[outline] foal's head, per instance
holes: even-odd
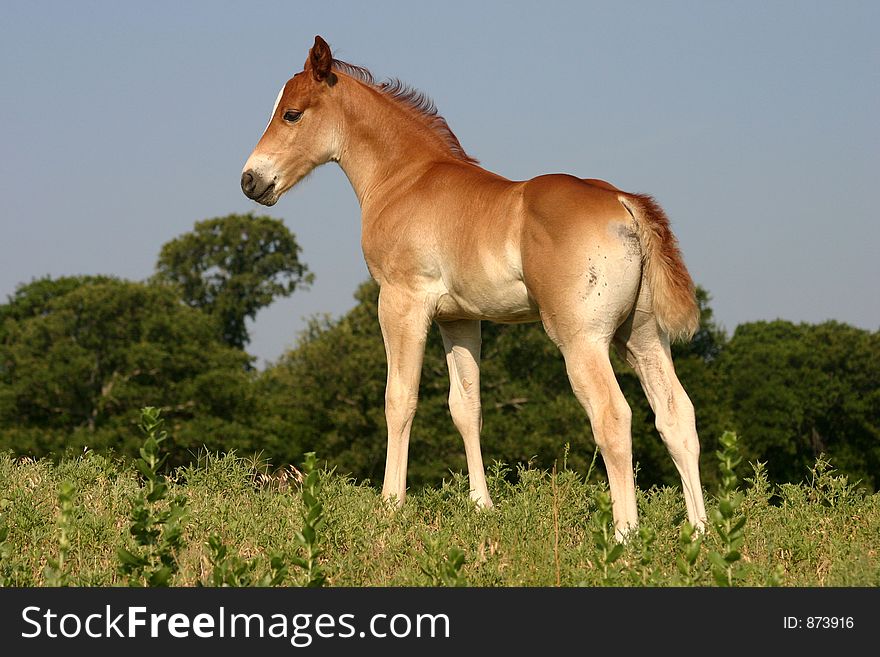
[[[241,181],[242,190],[250,198],[264,205],[271,206],[290,188],[316,167],[339,157],[341,117],[336,106],[330,101],[338,78],[333,71],[333,59],[329,46],[320,36],[316,36],[303,70],[288,81],[281,90],[264,133],[244,166]]]

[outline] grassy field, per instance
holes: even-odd
[[[739,586],[880,586],[880,494],[866,495],[820,460],[804,485],[769,486],[759,467],[752,476],[706,498],[714,522],[704,536],[688,536],[681,493],[670,488],[639,491],[640,531],[622,545],[614,543],[606,489],[567,469],[552,473],[523,468],[512,471],[496,463],[490,470],[490,488],[496,507],[478,512],[468,500],[466,478],[455,474],[441,487],[411,494],[402,508],[394,511],[380,501],[376,488],[316,469],[303,487],[302,473],[293,469],[271,474],[233,455],[206,455],[199,464],[151,479],[149,470],[88,453],[56,463],[0,455],[0,583],[9,586],[75,585],[106,586],[156,582],[180,586],[208,585],[453,586],[708,586],[727,583]]]
[[[302,466],[268,474],[264,465],[229,454],[205,455],[198,462],[165,475],[162,471],[162,421],[156,409],[143,409],[142,426],[146,435],[140,458],[127,464],[92,452],[56,463],[0,454],[0,584],[7,586],[328,586],[880,586],[877,538],[880,534],[880,494],[866,495],[820,459],[804,484],[769,485],[761,465],[752,466],[753,476],[740,484],[735,472],[740,463],[736,435],[725,432],[717,457],[721,487],[708,501],[709,525],[705,534],[695,533],[685,521],[681,494],[673,488],[638,491],[641,526],[622,543],[615,541],[607,488],[565,468],[550,473],[520,466],[515,472],[497,462],[489,470],[489,487],[496,507],[479,511],[468,499],[466,477],[455,474],[440,487],[411,494],[399,510],[381,501],[375,488],[318,468],[313,453]]]

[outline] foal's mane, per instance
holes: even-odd
[[[398,79],[390,79],[379,83],[368,69],[348,63],[334,58],[332,68],[366,84],[375,89],[385,96],[410,110],[418,117],[423,120],[425,126],[442,140],[454,157],[466,162],[477,164],[478,160],[470,156],[465,152],[458,139],[449,127],[445,119],[440,115],[433,101],[424,93],[404,83]]]

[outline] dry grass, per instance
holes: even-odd
[[[685,517],[680,492],[667,488],[639,491],[640,522],[656,536],[650,546],[634,535],[615,567],[613,582],[602,577],[590,531],[596,512],[593,501],[600,488],[567,469],[552,474],[521,467],[512,477],[497,467],[489,482],[496,508],[480,512],[468,501],[466,476],[455,475],[438,488],[412,492],[403,508],[395,511],[382,503],[376,490],[336,474],[324,475],[322,499],[327,523],[320,532],[321,566],[331,586],[424,586],[455,582],[475,586],[680,585],[675,562],[679,553],[678,534]],[[9,533],[0,546],[0,582],[10,586],[43,586],[46,562],[58,554],[58,486],[65,480],[74,483],[76,494],[67,569],[68,584],[101,587],[125,583],[117,572],[116,548],[129,545],[130,501],[138,490],[139,478],[131,467],[93,453],[56,464],[0,455],[0,523]],[[759,480],[744,487],[743,511],[748,517],[736,585],[764,586],[779,572],[783,586],[880,586],[880,561],[875,539],[880,533],[880,495],[866,495],[820,462],[808,484],[772,487]],[[171,495],[183,494],[187,501],[183,548],[177,556],[180,568],[172,584],[185,587],[205,583],[211,568],[207,546],[209,536],[217,534],[235,557],[257,560],[257,575],[269,571],[269,554],[300,555],[294,535],[301,527],[300,471],[289,467],[271,473],[232,455],[204,457],[199,465],[176,471],[170,478]],[[719,547],[711,532],[706,536],[697,568],[697,584],[713,586],[705,553]],[[301,584],[297,569],[290,568],[284,584]],[[456,549],[465,554],[464,565],[449,564]]]

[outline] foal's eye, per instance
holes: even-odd
[[[290,123],[294,123],[300,119],[302,115],[301,111],[292,110],[288,110],[284,112],[283,117],[284,120]]]

